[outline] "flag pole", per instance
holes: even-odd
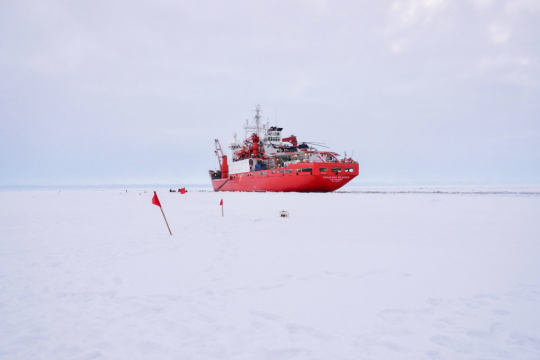
[[[165,215],[158,197],[156,191],[154,191],[154,195],[152,199],[152,204],[159,206],[162,213],[167,226],[170,233],[171,236],[172,234],[172,233],[169,226],[168,222]]]
[[[162,207],[160,206],[161,211],[163,215],[169,231],[170,233],[171,236],[172,234],[172,233],[169,226],[168,222],[163,211]]]
[[[223,202],[221,206],[222,206],[222,217],[224,217],[224,210],[223,209],[224,207]]]

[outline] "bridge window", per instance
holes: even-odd
[[[302,172],[312,172],[312,168],[302,168]]]
[[[342,170],[342,168],[338,167],[335,167],[331,168],[331,171],[334,172],[341,172]]]
[[[353,168],[347,168],[346,167],[345,172],[353,172]]]
[[[278,170],[279,175],[280,174],[283,174],[284,172],[284,170]]]
[[[328,168],[326,167],[321,167],[320,170],[320,172],[328,172]]]
[[[291,173],[294,171],[291,169],[287,169],[286,168],[285,173]]]

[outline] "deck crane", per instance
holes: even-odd
[[[218,159],[220,169],[221,173],[221,178],[224,179],[228,177],[228,171],[227,156],[223,154],[223,152],[220,143],[218,139],[215,139],[215,148],[216,148],[215,152]]]

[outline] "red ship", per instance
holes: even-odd
[[[217,191],[322,192],[329,192],[337,190],[352,180],[359,172],[359,164],[345,155],[341,160],[338,153],[327,151],[320,151],[314,146],[323,146],[315,143],[298,143],[296,136],[292,135],[283,139],[281,133],[283,129],[268,124],[261,124],[260,107],[256,106],[256,114],[251,124],[247,120],[244,126],[246,137],[242,143],[237,143],[237,134],[229,145],[230,152],[227,156],[223,154],[219,140],[215,139],[216,153],[219,164],[219,170],[209,170],[213,189]]]

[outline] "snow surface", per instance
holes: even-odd
[[[174,236],[169,235],[159,208],[151,204],[152,191],[65,191],[0,192],[0,359],[540,359],[540,193],[524,191],[466,193],[408,192],[336,193],[329,194],[188,192],[187,197],[164,191],[158,192]],[[288,210],[291,218],[279,218],[279,210]],[[222,218],[219,203],[223,197],[226,217]]]

